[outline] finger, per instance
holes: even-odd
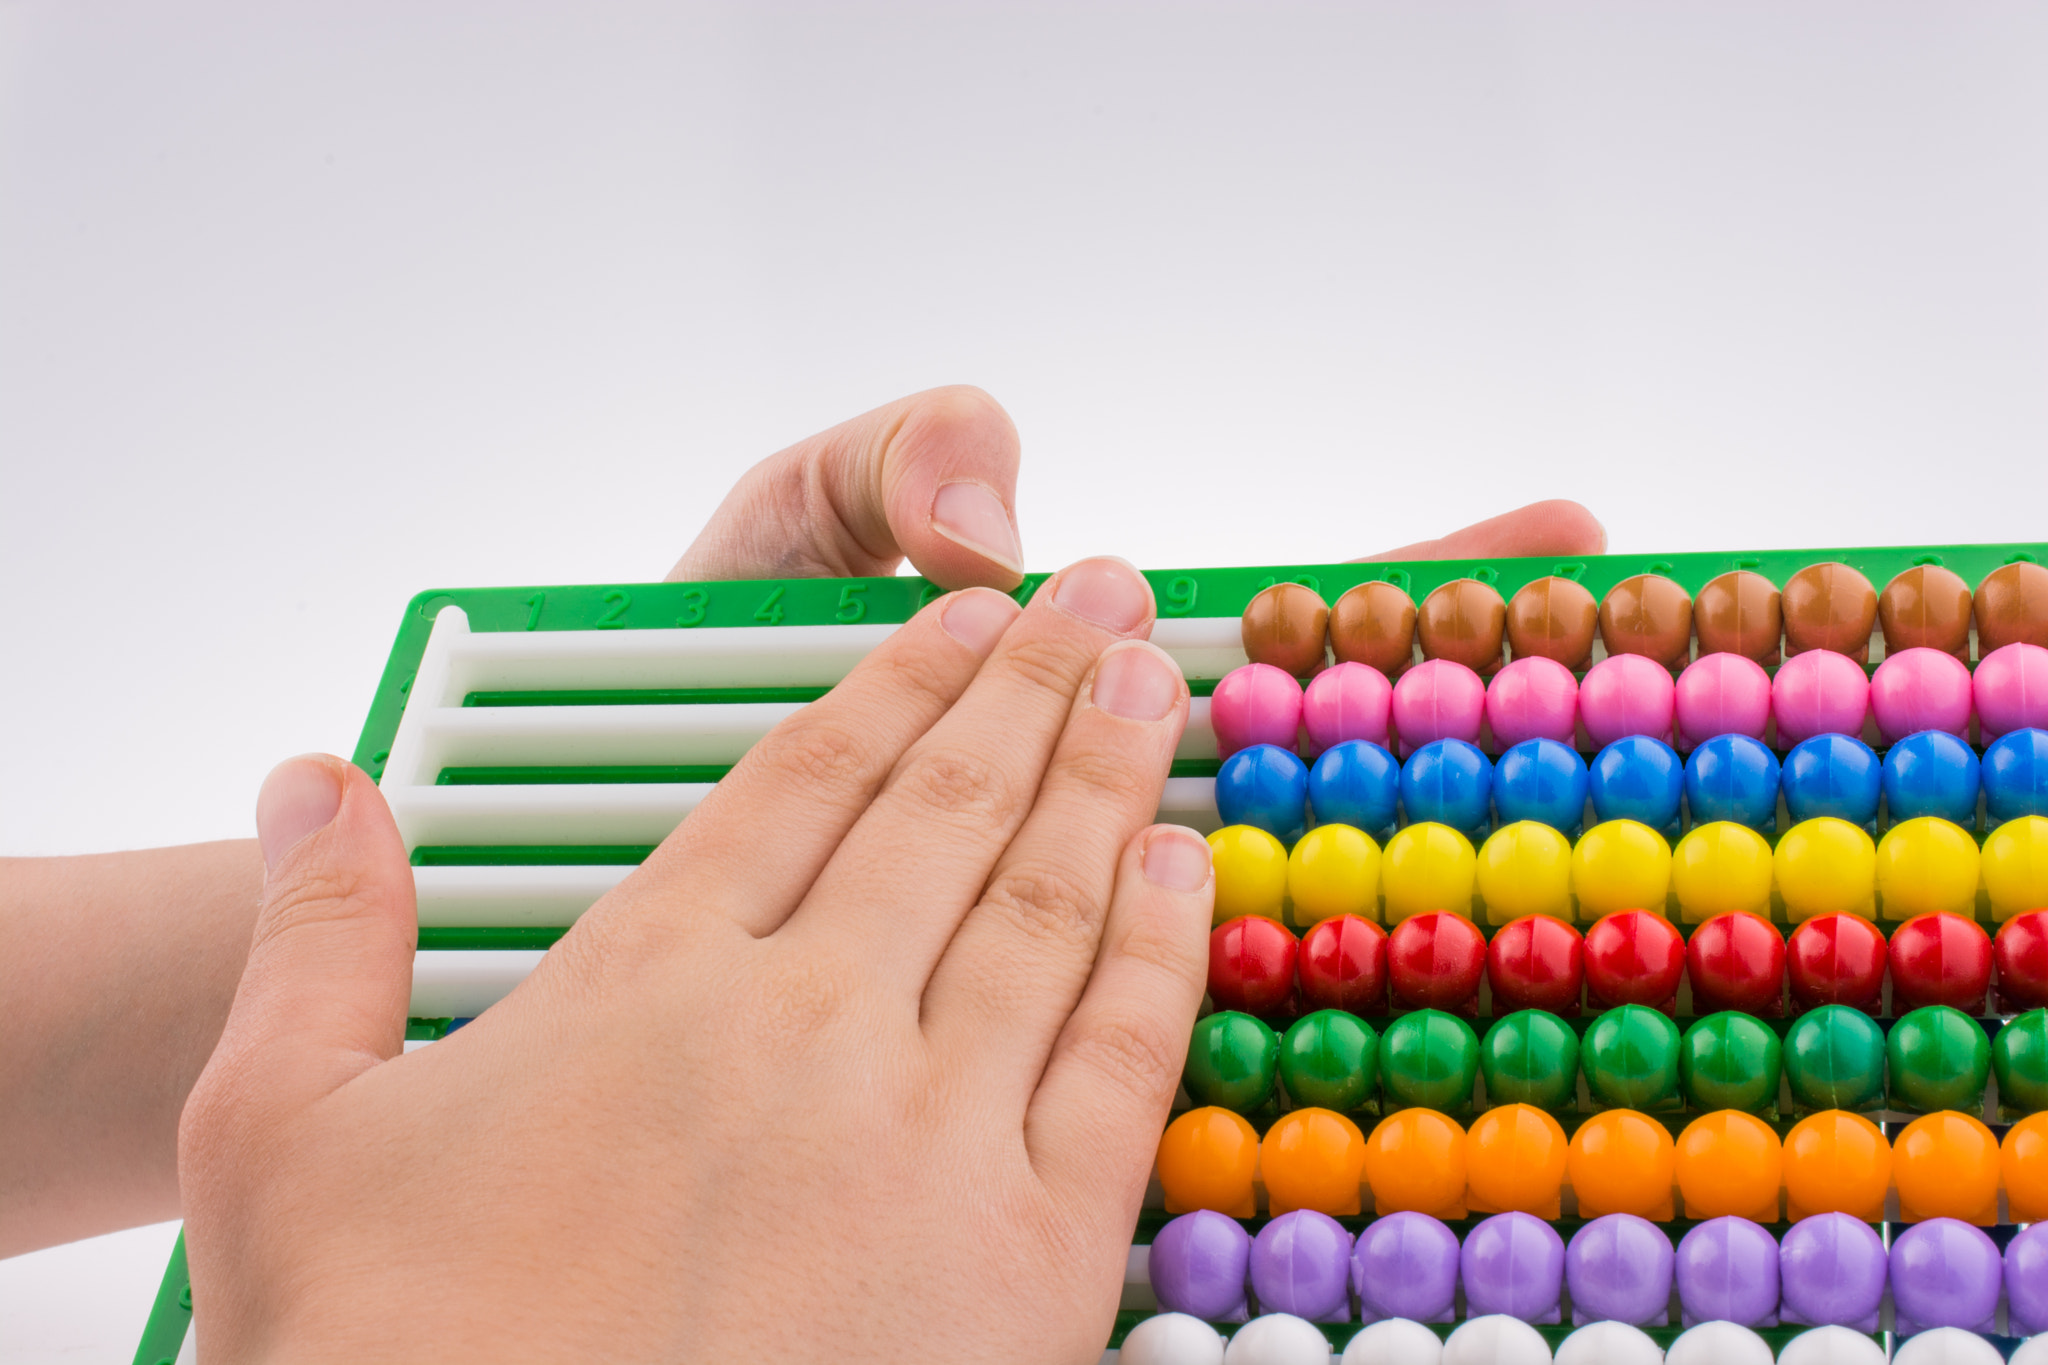
[[[1107,651],[1076,707],[1028,819],[998,863],[983,895],[947,946],[924,995],[923,1019],[934,1048],[1003,1088],[1022,1112],[1060,1030],[1078,1001],[1097,956],[1120,861],[1133,835],[1153,821],[1188,710],[1186,686],[1171,657],[1148,642],[1130,642]]]
[[[955,386],[926,391],[891,403],[799,443],[753,467],[736,485],[668,576],[672,580],[891,575],[906,555],[919,573],[946,587],[985,585],[1011,589],[1023,580],[1023,558],[1013,504],[1021,448],[1015,427],[995,399],[975,387]]]
[[[893,633],[825,696],[801,709],[761,739],[606,904],[592,923],[602,925],[613,915],[638,913],[652,898],[669,918],[679,901],[716,908],[757,938],[775,931],[787,919],[904,754],[961,696],[1022,610],[1006,594],[976,587],[941,598]]]
[[[1606,530],[1588,509],[1573,501],[1559,499],[1535,503],[1468,526],[1436,540],[1421,542],[1365,557],[1358,562],[1468,558],[1577,556],[1605,553]]]
[[[1126,1226],[1135,1218],[1152,1160],[1178,1084],[1205,981],[1213,884],[1208,846],[1193,830],[1155,825],[1132,839],[1119,864],[1115,895],[1097,961],[1080,1002],[1062,1028],[1026,1115],[1025,1142],[1043,1182],[1072,1207],[1100,1209]]]
[[[1012,626],[958,704],[905,754],[868,810],[852,828],[791,920],[790,930],[894,985],[912,1007],[962,918],[981,895],[997,859],[1026,820],[1082,684],[1108,645],[1150,633],[1155,603],[1145,578],[1123,561],[1101,557],[1074,564],[1047,582]]]

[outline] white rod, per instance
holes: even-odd
[[[416,952],[409,1015],[418,1018],[472,1018],[511,992],[539,964],[544,950],[431,950]]]
[[[504,866],[423,866],[414,869],[419,924],[424,927],[555,927],[571,925],[591,905],[637,869],[631,865],[512,865]]]
[[[417,786],[434,782],[441,765],[435,762],[430,772],[425,733],[430,716],[450,702],[451,658],[458,640],[469,637],[468,617],[459,607],[444,606],[434,620],[422,659],[409,690],[379,785],[389,788]]]

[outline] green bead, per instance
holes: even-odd
[[[1580,1047],[1577,1033],[1559,1016],[1537,1009],[1527,1009],[1502,1017],[1489,1028],[1480,1051],[1480,1063],[1490,1104],[1524,1103],[1547,1109],[1564,1109],[1575,1102]]]
[[[1791,1025],[1783,1044],[1783,1067],[1792,1095],[1799,1105],[1816,1110],[1837,1109],[1857,1111],[1879,1106],[1883,1101],[1886,1052],[1884,1033],[1869,1015],[1851,1006],[1831,1003],[1804,1014]]]
[[[1360,1018],[1343,1010],[1329,1009],[1307,1014],[1288,1028],[1280,1043],[1279,1074],[1292,1104],[1349,1112],[1364,1106],[1378,1086],[1379,1040],[1373,1029]]]
[[[1998,1083],[2001,1107],[2027,1113],[2048,1110],[2048,1009],[2037,1008],[2021,1015],[2005,1024],[1992,1039],[1992,1059]]]
[[[1389,1102],[1392,1107],[1424,1107],[1448,1113],[1469,1110],[1478,1066],[1478,1040],[1472,1028],[1461,1018],[1439,1011],[1425,1009],[1401,1016],[1388,1026],[1381,1045],[1381,1071]]]
[[[1244,1114],[1258,1109],[1272,1096],[1279,1059],[1279,1040],[1267,1025],[1248,1014],[1221,1010],[1196,1022],[1182,1081],[1196,1106],[1221,1106]]]
[[[1581,1065],[1594,1100],[1605,1105],[1645,1111],[1676,1106],[1679,1096],[1679,1032],[1675,1023],[1662,1012],[1649,1006],[1630,1004],[1605,1011],[1591,1024],[1581,1047]]]
[[[1753,1112],[1774,1106],[1779,1092],[1781,1065],[1781,1042],[1775,1031],[1757,1019],[1737,1011],[1724,1011],[1698,1019],[1684,1033],[1679,1060],[1681,1079],[1689,1103],[1702,1110],[1736,1109]]]
[[[1925,1112],[1944,1110],[1978,1111],[1981,1107],[1990,1066],[1990,1046],[1983,1028],[1967,1014],[1950,1006],[1934,1005],[1914,1010],[1894,1022],[1887,1041],[1891,1109]]]

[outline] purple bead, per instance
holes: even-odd
[[[1887,1277],[1887,1254],[1876,1229],[1846,1213],[1832,1212],[1804,1218],[1786,1233],[1779,1249],[1782,1322],[1813,1326],[1838,1325],[1875,1333]]]
[[[1779,1247],[1769,1232],[1756,1222],[1734,1216],[1722,1216],[1699,1224],[1682,1239],[1676,1252],[1675,1269],[1684,1327],[1707,1321],[1730,1321],[1746,1327],[1775,1326],[1779,1297]]]
[[[1990,1333],[2002,1283],[2001,1257],[1993,1240],[1979,1228],[1952,1218],[1933,1218],[1909,1227],[1894,1240],[1889,1259],[1889,1275],[1895,1310],[1895,1331],[1903,1336],[1933,1327],[1954,1326],[1981,1333]]]
[[[1675,1255],[1666,1233],[1651,1222],[1632,1214],[1614,1213],[1591,1220],[1575,1234],[1564,1256],[1565,1274],[1573,1305],[1574,1324],[1611,1320],[1638,1326],[1663,1324],[1667,1321]]]
[[[1148,1254],[1148,1272],[1154,1294],[1163,1310],[1185,1313],[1208,1321],[1244,1321],[1248,1316],[1246,1285],[1252,1238],[1237,1221],[1218,1212],[1203,1210],[1176,1217],[1159,1230]]]
[[[1460,1249],[1455,1233],[1442,1222],[1426,1214],[1406,1210],[1373,1220],[1358,1237],[1352,1256],[1352,1285],[1361,1305],[1361,1319],[1368,1323],[1386,1318],[1405,1318],[1421,1322],[1451,1322],[1459,1272]]]
[[[1560,1319],[1560,1292],[1563,1278],[1564,1246],[1561,1237],[1549,1223],[1524,1212],[1509,1212],[1485,1218],[1468,1233],[1460,1255],[1460,1273],[1466,1295],[1468,1316],[1507,1315],[1531,1323],[1557,1323]]]
[[[2006,1247],[2003,1265],[2009,1312],[2013,1320],[2012,1334],[2034,1335],[2048,1330],[2048,1223],[2036,1223],[2019,1232]]]
[[[1314,1210],[1298,1210],[1275,1217],[1256,1237],[1250,1252],[1250,1281],[1261,1312],[1283,1312],[1315,1322],[1346,1322],[1350,1321],[1348,1282],[1352,1237],[1335,1219]]]

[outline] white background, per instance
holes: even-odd
[[[1026,443],[1019,502],[1031,568],[1111,550],[1150,567],[1336,559],[1430,534],[1547,494],[1580,497],[1629,551],[2048,537],[2048,11],[2034,5],[1514,4],[1060,8],[306,3],[281,6],[0,3],[0,853],[61,853],[244,834],[261,774],[290,752],[350,749],[405,599],[426,586],[658,579],[744,466],[795,439],[904,392],[948,381],[979,382],[1010,407]],[[10,1361],[127,1358],[171,1236],[154,1229],[0,1264],[0,1356]]]

